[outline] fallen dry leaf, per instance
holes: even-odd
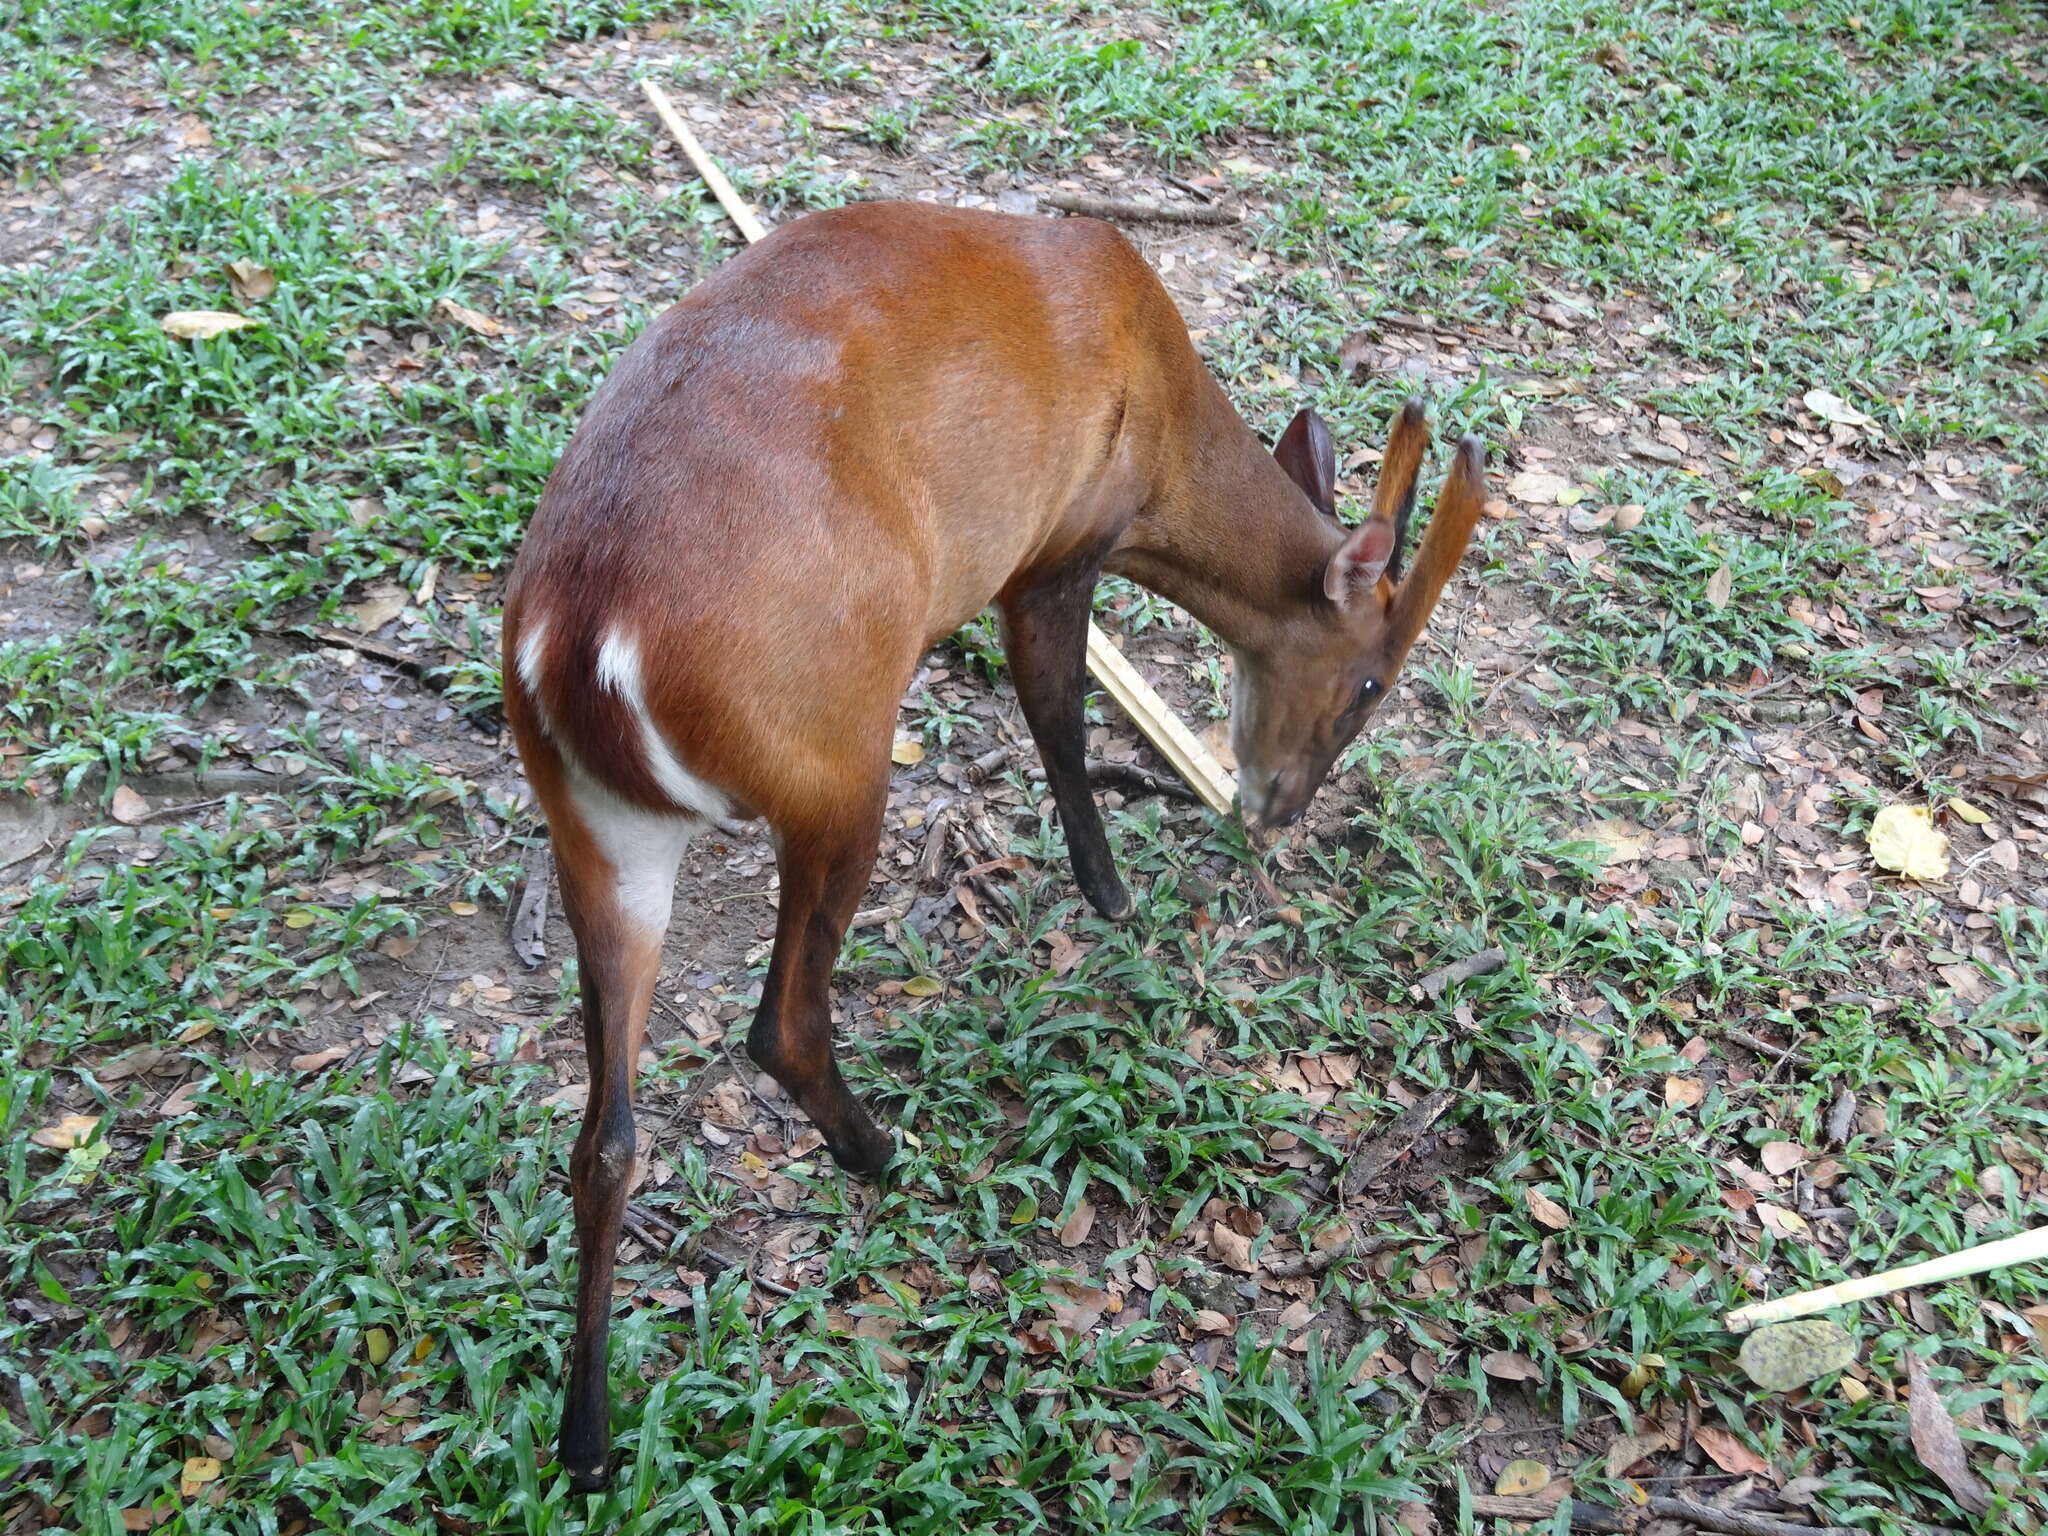
[[[1070,1334],[1077,1336],[1087,1333],[1100,1319],[1109,1304],[1109,1295],[1105,1290],[1070,1280],[1055,1280],[1046,1287],[1056,1325]]]
[[[1059,1233],[1059,1240],[1063,1246],[1070,1248],[1078,1247],[1086,1240],[1095,1222],[1096,1209],[1092,1202],[1081,1200]]]
[[[237,299],[244,302],[259,302],[273,295],[277,286],[274,272],[268,267],[245,260],[236,260],[226,264],[225,269],[229,277],[232,290]]]
[[[1516,1381],[1532,1381],[1541,1379],[1541,1370],[1527,1355],[1513,1351],[1492,1351],[1482,1357],[1481,1364],[1486,1374],[1503,1380]]]
[[[1252,1239],[1233,1230],[1223,1220],[1211,1223],[1210,1251],[1212,1256],[1225,1267],[1244,1274],[1252,1274],[1256,1268],[1250,1256]]]
[[[436,309],[438,313],[484,336],[494,337],[503,334],[505,328],[503,323],[492,317],[456,302],[452,298],[444,297],[437,304]]]
[[[1959,817],[1966,822],[1973,825],[1984,825],[1990,821],[1989,814],[1967,801],[1959,797],[1951,797],[1947,802],[1950,809]]]
[[[200,1456],[187,1459],[181,1468],[180,1492],[183,1497],[190,1498],[197,1496],[207,1484],[219,1478],[222,1471],[222,1464],[218,1459],[208,1456]]]
[[[1953,1418],[1934,1385],[1922,1359],[1909,1349],[1903,1354],[1909,1383],[1909,1425],[1911,1442],[1921,1463],[1941,1481],[1960,1505],[1970,1513],[1983,1514],[1990,1506],[1989,1497],[1971,1469]]]
[[[190,340],[210,339],[237,329],[259,325],[260,321],[234,313],[218,311],[180,311],[165,314],[159,321],[162,330],[175,338]]]
[[[1866,837],[1873,859],[1881,867],[1921,881],[1942,879],[1949,872],[1947,837],[1934,827],[1931,812],[1925,807],[1890,805],[1877,812]]]
[[[1733,580],[1732,570],[1724,563],[1709,578],[1704,591],[1705,601],[1716,610],[1724,609],[1730,600]]]
[[[116,789],[111,799],[110,813],[115,821],[126,826],[138,825],[148,817],[149,807],[144,797],[125,784]]]
[[[1812,1318],[1759,1328],[1745,1339],[1737,1361],[1751,1380],[1766,1391],[1782,1392],[1803,1386],[1848,1365],[1857,1354],[1855,1340],[1837,1324],[1824,1318]]]
[[[1808,1155],[1804,1147],[1789,1141],[1778,1141],[1765,1144],[1760,1150],[1759,1157],[1764,1169],[1774,1176],[1783,1175],[1805,1161]]]
[[[1564,477],[1551,472],[1538,470],[1524,470],[1510,479],[1504,487],[1510,496],[1529,504],[1557,504],[1562,496],[1573,489],[1571,482]]]
[[[1573,840],[1595,842],[1607,850],[1610,863],[1632,862],[1643,858],[1655,840],[1653,834],[1624,820],[1605,819],[1574,828]]]
[[[302,1072],[316,1071],[338,1062],[348,1055],[348,1046],[334,1046],[320,1051],[302,1054],[292,1058],[290,1064],[292,1070]]]
[[[1494,1491],[1496,1495],[1507,1497],[1536,1495],[1549,1486],[1551,1479],[1550,1470],[1542,1463],[1528,1458],[1519,1458],[1509,1462],[1503,1469],[1496,1481]]]
[[[1813,389],[1803,394],[1802,401],[1809,410],[1826,421],[1853,426],[1872,425],[1872,418],[1847,403],[1837,395],[1827,390]]]
[[[205,1091],[208,1085],[196,1079],[179,1086],[170,1093],[156,1111],[160,1117],[173,1118],[196,1112],[198,1096]]]
[[[1664,1085],[1665,1100],[1668,1106],[1681,1109],[1695,1107],[1703,1101],[1706,1093],[1706,1085],[1697,1078],[1667,1076]]]
[[[1711,1460],[1725,1472],[1740,1475],[1763,1475],[1769,1473],[1769,1463],[1749,1449],[1730,1431],[1713,1425],[1701,1424],[1694,1432],[1695,1441]]]
[[[369,588],[363,600],[342,608],[348,627],[362,634],[371,634],[396,618],[407,605],[407,593],[386,583]]]
[[[1525,1188],[1525,1200],[1533,1218],[1553,1230],[1563,1230],[1571,1226],[1571,1217],[1562,1206],[1532,1186]]]
[[[913,765],[923,760],[925,753],[922,743],[914,737],[900,737],[894,743],[891,753],[891,760],[898,765]]]
[[[75,1114],[69,1114],[61,1117],[51,1125],[33,1132],[29,1140],[35,1145],[54,1150],[69,1150],[84,1144],[98,1125],[101,1117]]]

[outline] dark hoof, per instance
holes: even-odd
[[[600,1462],[597,1466],[580,1468],[572,1466],[567,1469],[572,1493],[589,1494],[603,1491],[609,1486],[611,1479],[611,1470],[607,1462]]]
[[[849,1175],[871,1181],[878,1179],[891,1161],[896,1151],[895,1141],[886,1134],[876,1131],[849,1148],[828,1141],[825,1148],[838,1166]]]
[[[1105,892],[1084,892],[1085,896],[1101,917],[1110,922],[1121,922],[1131,917],[1135,910],[1135,904],[1127,889],[1120,883]]]

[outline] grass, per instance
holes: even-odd
[[[1,273],[0,768],[12,814],[55,805],[51,851],[0,869],[1,1520],[18,1530],[1371,1532],[1400,1517],[1464,1534],[1507,1454],[1534,1455],[1582,1498],[1627,1501],[1610,1441],[1694,1414],[1811,1491],[1822,1518],[1874,1532],[2039,1529],[2048,1392],[2040,1274],[2019,1270],[1845,1313],[1859,1362],[1789,1398],[1750,1386],[1717,1319],[1729,1306],[2038,1225],[2048,1009],[2044,843],[1985,774],[2038,759],[2048,574],[2038,527],[2048,469],[2048,65],[2023,7],[1942,0],[1776,6],[1092,5],[584,0],[230,6],[46,0],[0,38]],[[967,889],[984,916],[858,931],[840,971],[848,1072],[911,1141],[881,1192],[846,1185],[726,1057],[759,983],[760,849],[705,851],[671,965],[643,1094],[654,1162],[614,1334],[616,1486],[572,1499],[550,1461],[574,1275],[564,1168],[575,1123],[574,962],[529,975],[508,959],[501,926],[539,833],[494,726],[500,584],[532,505],[592,388],[651,314],[736,246],[644,122],[612,112],[643,72],[724,103],[737,180],[777,218],[937,168],[972,188],[1124,167],[1221,176],[1258,210],[1206,272],[1203,354],[1269,434],[1309,392],[1347,450],[1376,440],[1409,379],[1339,368],[1342,339],[1385,314],[1425,318],[1470,341],[1425,384],[1445,433],[1473,429],[1581,492],[1488,520],[1462,590],[1305,838],[1263,857],[1234,828],[1146,799],[1112,816],[1139,912],[1110,929],[1073,892],[1042,787],[1017,756],[970,800],[1008,868]],[[979,756],[1014,714],[986,624],[940,649],[904,716],[932,758],[902,775],[882,870],[899,887],[941,763]],[[1994,819],[1950,822],[1955,874],[1928,889],[1871,874],[1861,838],[1881,805],[1955,797]],[[1159,600],[1112,583],[1102,607],[1204,718],[1227,699],[1215,645]],[[1906,1351],[1925,1356],[1995,1504],[1976,1516],[1913,1457],[1900,1393]],[[1355,1145],[1433,1089],[1455,1096],[1436,1137],[1347,1207],[1328,1182]],[[1492,945],[1511,958],[1433,1004],[1410,991],[1419,976]],[[1384,1248],[1300,1279],[1273,1268],[1347,1228]],[[236,309],[259,325],[190,343],[157,325],[171,309]],[[1818,388],[1872,418],[1840,443],[1802,402]],[[1675,427],[1688,448],[1667,464],[1625,447]],[[1761,1172],[1776,1142],[1806,1150],[1803,1177]]]

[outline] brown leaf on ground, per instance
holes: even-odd
[[[1554,1230],[1564,1230],[1571,1225],[1571,1216],[1561,1205],[1531,1185],[1525,1188],[1525,1199],[1532,1217],[1543,1225]]]
[[[1801,1145],[1789,1141],[1779,1141],[1765,1144],[1760,1150],[1759,1158],[1766,1171],[1775,1176],[1786,1174],[1806,1160],[1808,1154]]]
[[[1081,1200],[1060,1231],[1059,1240],[1063,1246],[1070,1248],[1078,1247],[1087,1239],[1096,1219],[1096,1209],[1092,1202]]]
[[[1482,1357],[1481,1364],[1486,1374],[1502,1380],[1517,1381],[1532,1381],[1541,1379],[1541,1370],[1527,1355],[1511,1351],[1492,1351]]]
[[[1941,1481],[1960,1505],[1971,1514],[1982,1514],[1991,1507],[1986,1491],[1969,1466],[1967,1454],[1947,1406],[1934,1385],[1923,1360],[1909,1349],[1904,1355],[1909,1387],[1909,1424],[1911,1443],[1920,1462]]]
[[[237,300],[244,302],[259,302],[273,295],[277,286],[275,274],[270,268],[247,260],[236,260],[226,264],[225,269],[229,277],[232,290]]]
[[[110,813],[115,821],[125,826],[136,826],[146,819],[150,810],[146,799],[129,786],[124,784],[115,789],[110,806]]]
[[[1255,1266],[1251,1258],[1252,1239],[1233,1230],[1226,1222],[1216,1221],[1211,1224],[1210,1253],[1217,1261],[1226,1267],[1243,1274],[1253,1274]]]
[[[435,307],[438,313],[484,336],[494,337],[503,334],[505,328],[503,323],[492,317],[462,305],[447,297],[443,297]]]
[[[1057,1326],[1069,1333],[1077,1336],[1087,1333],[1101,1318],[1109,1303],[1109,1292],[1080,1282],[1059,1279],[1048,1286],[1047,1292]]]
[[[347,1056],[349,1048],[345,1046],[335,1046],[318,1051],[299,1055],[292,1058],[290,1064],[292,1070],[300,1072],[313,1072],[334,1064]]]
[[[1665,1099],[1668,1106],[1681,1109],[1694,1107],[1703,1101],[1706,1091],[1705,1085],[1700,1079],[1667,1075],[1664,1087]]]
[[[1766,1461],[1743,1444],[1732,1432],[1717,1426],[1702,1424],[1694,1432],[1695,1441],[1711,1460],[1725,1472],[1740,1475],[1768,1475],[1770,1468]]]

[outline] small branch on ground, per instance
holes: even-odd
[[[1718,1033],[1752,1051],[1780,1062],[1790,1062],[1796,1059],[1797,1053],[1794,1049],[1775,1045],[1751,1032],[1738,1028],[1723,1028]]]
[[[553,873],[553,858],[550,844],[538,844],[530,857],[522,894],[511,924],[510,941],[515,955],[530,969],[537,968],[546,961],[545,931]]]
[[[1540,1499],[1475,1494],[1471,1501],[1473,1513],[1478,1516],[1504,1518],[1512,1520],[1548,1523],[1554,1519],[1556,1504]],[[1583,1501],[1570,1501],[1569,1521],[1574,1530],[1592,1532],[1616,1533],[1628,1531],[1629,1522],[1623,1515],[1607,1507]]]
[[[1233,225],[1241,223],[1241,214],[1233,209],[1202,205],[1165,205],[1055,192],[1039,194],[1038,200],[1043,206],[1067,213],[1115,221],[1169,223],[1216,226]]]
[[[1268,1275],[1283,1279],[1319,1275],[1340,1264],[1359,1258],[1370,1257],[1393,1246],[1404,1239],[1388,1237],[1351,1238],[1327,1249],[1312,1251],[1293,1259],[1279,1258],[1264,1260],[1262,1267]]]
[[[1088,780],[1093,787],[1113,789],[1130,798],[1154,796],[1197,805],[1202,803],[1199,796],[1178,782],[1162,778],[1134,765],[1091,760],[1086,765]]]
[[[430,688],[434,686],[427,678],[428,664],[426,659],[367,638],[332,629],[311,630],[309,637],[323,644],[348,649],[380,661],[415,678]],[[290,631],[277,631],[286,638],[294,637]]]
[[[1356,1150],[1344,1169],[1339,1186],[1339,1201],[1348,1201],[1410,1151],[1444,1113],[1453,1097],[1452,1089],[1443,1088],[1434,1091],[1406,1110],[1377,1138]]]
[[[1509,958],[1506,950],[1499,947],[1490,947],[1445,966],[1423,977],[1411,990],[1411,996],[1433,1001],[1439,999],[1450,987],[1503,968]]]

